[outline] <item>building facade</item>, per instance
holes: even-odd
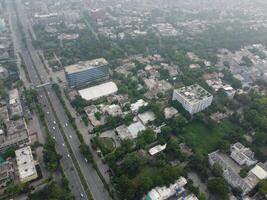
[[[83,87],[100,80],[108,79],[109,75],[108,62],[103,58],[98,58],[100,59],[91,60],[83,62],[80,62],[76,64],[68,66],[65,68],[65,72],[68,83],[70,88],[78,88]]]
[[[196,85],[187,86],[173,91],[173,98],[171,99],[179,101],[182,105],[190,114],[194,114],[203,110],[212,104],[213,96],[208,92],[200,86],[198,84],[194,84]]]

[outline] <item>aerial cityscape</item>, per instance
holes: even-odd
[[[267,0],[100,0],[0,0],[0,200],[267,200]]]

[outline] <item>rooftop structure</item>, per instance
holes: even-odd
[[[34,163],[32,152],[30,146],[26,146],[26,147],[19,149],[15,151],[16,158],[18,169],[19,174],[20,182],[24,183],[28,182],[37,178],[38,176],[35,166],[35,161]]]
[[[232,145],[231,146],[231,158],[235,160],[239,165],[245,165],[249,167],[250,166],[254,165],[258,162],[255,158],[254,160],[254,152],[253,152],[248,148],[247,148],[240,143],[238,142]]]
[[[1,66],[1,63],[0,65],[0,79],[4,79],[8,77],[8,73],[7,69]]]
[[[172,184],[168,187],[165,186],[161,187],[157,187],[151,190],[147,195],[145,199],[146,200],[165,200],[173,196],[177,191],[181,189],[187,184],[187,180],[183,177],[181,177],[173,184]]]
[[[142,99],[140,99],[135,103],[131,104],[130,108],[133,113],[138,112],[139,108],[143,107],[141,106],[146,106],[149,104]]]
[[[118,90],[117,85],[113,82],[108,82],[106,83],[105,83],[95,86],[80,90],[78,92],[82,98],[89,101],[91,100],[95,100],[101,97],[107,96],[116,93]]]
[[[178,200],[198,200],[198,198],[193,194],[191,194],[184,197],[185,196],[183,196],[177,199]]]
[[[164,109],[164,115],[166,119],[172,118],[174,116],[178,114],[178,112],[176,108],[172,107],[168,107]]]
[[[9,181],[10,183],[11,177],[11,173],[13,170],[9,162],[6,161],[6,162],[0,164],[0,188],[8,186],[7,185]]]
[[[212,104],[213,96],[208,92],[200,86],[197,84],[194,85],[188,86],[177,89],[173,91],[173,100],[176,100],[180,102],[183,106],[190,114],[194,114],[203,110]]]
[[[163,145],[158,145],[153,147],[149,149],[149,154],[152,155],[152,156],[157,154],[166,149],[167,144]]]
[[[89,120],[94,127],[100,126],[105,124],[105,118],[104,116],[100,116],[100,119],[98,120],[95,115],[96,113],[100,113],[99,109],[94,105],[91,105],[84,108],[84,109],[87,115]]]
[[[107,114],[111,116],[119,116],[123,114],[122,110],[120,106],[115,104],[111,104],[113,105],[107,105],[102,107],[101,110],[102,112]]]
[[[131,135],[132,139],[134,139],[138,137],[138,133],[146,129],[144,125],[140,122],[135,122],[137,123],[134,123],[129,126],[128,125],[128,129]]]
[[[0,153],[5,151],[7,149],[11,147],[19,147],[29,143],[30,141],[29,136],[27,130],[21,130],[21,131],[14,134],[6,135],[4,134],[0,135]]]
[[[81,62],[65,67],[65,72],[70,88],[81,87],[82,87],[95,82],[101,80],[107,79],[109,76],[108,62],[103,58],[99,58],[99,59],[90,60]]]
[[[18,89],[14,89],[9,92],[9,104],[10,116],[11,118],[17,116],[22,116],[23,113],[21,104],[20,99],[20,97]]]
[[[255,183],[257,182],[253,176],[248,177],[244,178],[244,179],[240,177],[239,173],[241,169],[242,168],[231,159],[231,158],[224,154],[219,152],[220,151],[216,151],[209,154],[209,162],[211,166],[215,164],[216,163],[220,165],[223,170],[223,176],[230,185],[235,188],[238,187],[240,187],[241,188],[243,192],[242,194],[243,196],[250,192],[256,185]]]
[[[156,118],[155,114],[151,111],[149,111],[139,114],[138,115],[139,120],[141,121],[143,125],[147,125],[148,123],[153,122]]]

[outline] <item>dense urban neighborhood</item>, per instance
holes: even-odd
[[[0,200],[188,200],[267,200],[267,2],[263,0],[128,0],[57,0],[0,0]]]

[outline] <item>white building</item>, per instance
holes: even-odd
[[[181,197],[176,200],[198,200],[198,199],[194,194],[190,194],[190,195],[184,197],[184,196]]]
[[[145,130],[146,129],[144,125],[140,122],[135,122],[137,123],[134,123],[129,126],[128,125],[128,129],[130,133],[132,138],[134,139],[138,137],[138,135],[140,132]]]
[[[117,85],[113,82],[109,82],[105,83],[91,87],[83,89],[78,91],[79,95],[84,99],[88,101],[93,100],[95,100],[101,97],[103,97],[116,93],[118,90]]]
[[[254,157],[254,152],[251,151],[250,148],[248,148],[242,145],[242,144],[238,142],[232,145],[231,146],[231,158],[236,161],[239,165],[245,165],[249,167],[256,164],[257,162],[256,158],[255,160]]]
[[[140,114],[138,114],[138,118],[142,123],[144,125],[150,124],[149,123],[154,121],[156,118],[155,114],[151,111],[148,111]]]
[[[163,145],[158,145],[153,147],[149,149],[149,154],[152,155],[152,156],[157,154],[162,151],[166,149],[167,145],[167,144]]]
[[[139,99],[138,101],[132,104],[131,104],[130,108],[133,113],[134,113],[138,112],[139,108],[143,107],[141,106],[146,106],[149,104],[142,99]]]
[[[168,187],[165,186],[161,187],[157,187],[153,189],[149,192],[145,198],[147,200],[165,200],[175,195],[178,190],[184,190],[183,186],[184,187],[187,183],[187,181],[184,177],[180,177],[174,184],[172,184]]]
[[[18,170],[20,182],[24,183],[28,182],[37,178],[38,176],[35,166],[35,162],[33,159],[32,151],[31,150],[30,146],[25,146],[27,147],[24,147],[15,151],[17,166],[18,166]]]
[[[173,98],[171,99],[179,101],[182,105],[190,114],[194,114],[203,110],[212,104],[213,96],[208,92],[200,86],[197,84],[194,85],[188,86],[177,89],[173,91]]]

